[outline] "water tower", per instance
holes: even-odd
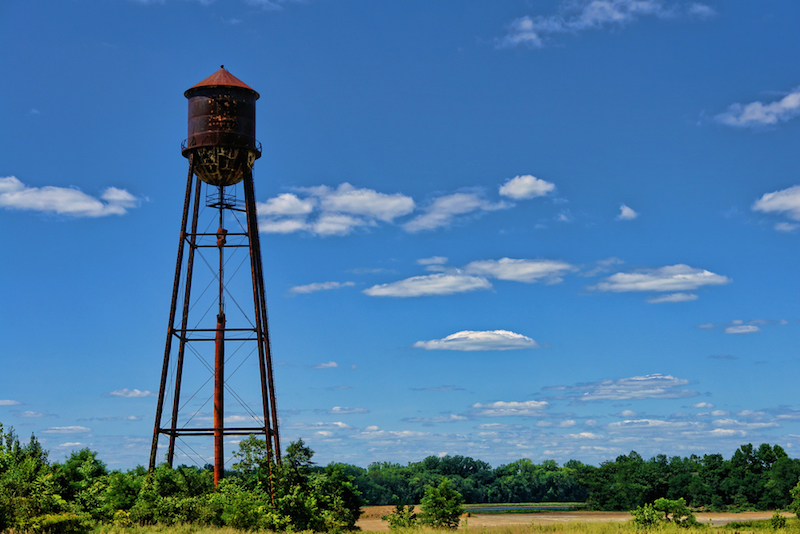
[[[156,465],[160,436],[167,436],[166,462],[172,467],[176,448],[190,457],[195,454],[191,443],[195,436],[213,436],[215,485],[222,478],[224,470],[224,441],[227,436],[264,435],[270,460],[280,462],[280,446],[261,254],[252,171],[253,163],[261,156],[261,148],[255,137],[255,105],[259,94],[223,68],[183,93],[188,100],[188,138],[182,145],[182,155],[188,159],[189,166],[163,363],[149,464],[151,471]],[[225,394],[238,403],[237,414],[226,417]],[[242,396],[240,386],[249,391],[260,391],[260,400],[253,402]],[[250,277],[235,276],[248,264]],[[233,272],[226,277],[226,267]]]

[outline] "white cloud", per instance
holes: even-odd
[[[672,303],[694,301],[699,298],[696,294],[684,293],[675,293],[651,298],[646,301],[649,303]]]
[[[596,285],[588,287],[595,290],[617,292],[644,291],[677,291],[694,290],[706,285],[721,285],[731,283],[731,279],[725,276],[719,275],[706,270],[692,268],[688,265],[678,264],[671,266],[667,266],[656,269],[650,269],[627,273],[617,273],[607,278]]]
[[[310,228],[308,224],[304,219],[294,218],[286,218],[277,220],[269,219],[259,219],[258,226],[260,232],[265,233],[272,233],[285,234],[292,233],[303,230],[307,230]]]
[[[80,426],[66,426],[64,427],[51,427],[42,431],[44,433],[61,434],[65,434],[86,433],[91,432],[91,429],[86,427]]]
[[[315,283],[298,286],[294,286],[289,289],[289,293],[300,294],[306,294],[321,291],[337,289],[344,287],[352,287],[356,283],[348,281],[343,283],[337,282],[329,282]]]
[[[726,111],[715,116],[715,120],[724,125],[743,128],[762,128],[766,126],[773,126],[781,122],[785,122],[800,115],[800,87],[794,89],[787,95],[780,100],[765,104],[758,101],[743,105],[739,103],[732,104]]]
[[[690,407],[700,409],[709,409],[714,408],[714,405],[710,403],[706,402],[702,402],[694,404]]]
[[[539,348],[538,344],[532,339],[523,335],[503,330],[496,330],[492,331],[463,331],[452,334],[442,339],[426,341],[419,341],[413,344],[413,347],[428,350],[486,351],[497,351]]]
[[[795,231],[800,225],[798,224],[784,222],[780,222],[775,224],[774,229],[780,232],[786,232],[786,233]]]
[[[290,2],[296,2],[300,3],[305,0],[244,0],[247,4],[255,7],[259,7],[267,11],[276,11],[284,9],[283,4]],[[200,3],[204,5],[214,0],[200,0]]]
[[[547,38],[553,34],[569,32],[573,33],[593,29],[600,29],[610,26],[622,27],[644,16],[655,16],[663,19],[674,18],[682,13],[679,6],[666,7],[661,0],[579,0],[562,2],[560,14],[548,16],[524,16],[513,21],[507,28],[508,32],[503,38],[496,40],[496,48],[512,48],[523,45],[533,49],[543,47]],[[703,4],[694,3],[686,11],[686,15],[703,18],[707,18],[715,14],[713,9]]]
[[[399,193],[386,194],[365,188],[357,188],[346,182],[335,188],[321,186],[295,189],[304,198],[292,193],[285,193],[258,204],[259,222],[260,231],[268,233],[290,233],[298,231],[306,231],[319,236],[347,235],[357,228],[367,226],[372,227],[377,225],[379,221],[390,223],[396,218],[412,212],[415,206],[413,199]]]
[[[710,6],[698,3],[694,3],[690,6],[688,11],[689,15],[695,16],[701,18],[710,18],[714,17],[719,13]]]
[[[402,419],[406,422],[415,423],[438,423],[457,422],[464,421],[468,420],[468,417],[454,414],[449,414],[451,415],[432,417],[418,417],[408,418]]]
[[[473,410],[475,410],[474,415],[480,417],[530,416],[540,416],[544,415],[543,410],[549,407],[549,403],[545,401],[528,401],[518,402],[512,401],[510,402],[498,401],[493,403],[483,404],[477,403],[472,405]]]
[[[330,361],[326,363],[321,363],[312,367],[315,369],[321,369],[338,368],[338,364],[334,361]]]
[[[0,400],[0,406],[12,406],[21,405],[22,403],[18,401],[7,399],[3,399],[5,400]]]
[[[85,444],[81,442],[66,442],[61,444],[57,445],[58,448],[70,448],[75,449],[81,447],[85,447]]]
[[[476,193],[459,192],[438,197],[426,208],[425,212],[403,225],[405,230],[412,233],[450,225],[459,215],[510,208],[512,205],[504,202],[494,203],[489,202]]]
[[[530,175],[522,175],[510,179],[499,188],[499,195],[506,196],[518,200],[533,198],[543,196],[555,190],[554,184]]]
[[[453,294],[493,288],[491,283],[483,277],[471,276],[459,274],[448,274],[439,273],[430,275],[418,276],[390,283],[378,285],[365,289],[363,293],[370,296],[393,297],[410,297]]]
[[[333,415],[336,414],[342,415],[355,414],[365,414],[369,412],[369,410],[362,408],[354,408],[334,406],[330,411],[329,409],[326,413]]]
[[[19,417],[34,418],[45,417],[49,415],[41,412],[27,411],[25,411],[18,414]]]
[[[800,185],[796,185],[785,189],[765,194],[751,206],[751,210],[767,213],[779,213],[784,214],[794,220],[800,221]],[[792,225],[792,230],[796,225]]]
[[[638,218],[639,214],[631,208],[624,204],[620,204],[620,214],[616,218],[616,220],[632,220]]]
[[[418,259],[416,263],[420,265],[440,265],[444,264],[448,261],[448,257],[438,256],[428,258]]]
[[[544,280],[550,283],[557,283],[562,281],[561,276],[577,268],[565,262],[553,260],[535,260],[503,258],[499,260],[487,260],[470,262],[464,269],[467,274],[486,276],[504,280],[532,283]]]
[[[0,178],[0,207],[11,209],[28,210],[78,217],[100,217],[110,215],[121,215],[126,213],[128,209],[138,206],[138,200],[126,190],[113,187],[106,188],[99,199],[86,194],[77,189],[51,186],[40,187],[30,187],[25,185],[14,176]]]
[[[357,189],[348,183],[343,183],[334,191],[323,186],[314,190],[320,199],[321,208],[324,212],[337,213],[344,213],[389,222],[398,217],[412,212],[415,206],[414,200],[399,193],[393,194],[379,193],[373,190],[364,188]]]
[[[731,419],[720,419],[712,422],[712,425],[717,427],[730,428],[753,430],[778,427],[779,425],[773,422],[769,423],[766,422],[762,423],[746,423]]]
[[[346,235],[352,232],[355,228],[363,226],[378,226],[374,220],[357,217],[348,214],[328,213],[324,213],[310,226],[314,234],[322,236],[339,235]]]
[[[126,398],[135,398],[152,397],[156,396],[155,393],[145,390],[131,389],[125,388],[120,390],[116,390],[109,393],[109,395],[114,396]]]
[[[606,429],[610,432],[644,432],[653,431],[659,434],[672,431],[683,431],[697,429],[700,424],[693,422],[667,421],[652,419],[639,419],[637,420],[628,420],[607,424]]]
[[[262,216],[268,216],[272,217],[279,216],[297,216],[310,214],[314,209],[318,203],[317,198],[300,199],[295,195],[290,193],[286,193],[270,199],[264,203],[257,203],[257,213]]]
[[[733,325],[725,328],[724,332],[727,334],[742,334],[755,333],[761,331],[760,327],[753,325]]]
[[[676,378],[670,375],[652,374],[651,375],[639,376],[614,380],[605,380],[573,386],[563,386],[551,389],[572,392],[566,397],[580,401],[601,401],[638,400],[650,398],[657,399],[673,399],[697,396],[697,391],[681,389],[681,387],[690,384],[688,380]]]

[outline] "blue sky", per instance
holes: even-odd
[[[222,65],[259,92],[256,132],[264,153],[254,168],[283,444],[302,436],[321,462],[417,461],[429,455],[467,455],[498,465],[524,457],[599,463],[635,449],[642,455],[731,454],[740,443],[774,443],[800,455],[800,414],[794,369],[798,362],[797,268],[800,225],[800,80],[797,38],[800,4],[782,1],[673,2],[665,0],[415,1],[122,0],[10,1],[0,3],[3,115],[0,137],[0,224],[3,230],[0,423],[39,437],[57,459],[87,445],[114,469],[146,463],[153,423],[187,167],[179,147],[186,134],[186,90]],[[210,440],[190,444],[202,458],[178,456],[187,464],[211,459]],[[236,390],[247,403],[258,403],[258,386]],[[229,404],[231,422],[245,414]],[[210,415],[198,399],[199,418]]]

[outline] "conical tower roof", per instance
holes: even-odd
[[[220,86],[237,87],[243,88],[251,91],[256,94],[256,98],[259,98],[259,94],[246,84],[231,74],[221,65],[220,69],[210,76],[188,89],[184,94],[187,98],[192,90],[203,87],[216,87]]]

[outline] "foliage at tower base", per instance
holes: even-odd
[[[4,432],[0,424],[0,531],[12,528],[18,532],[57,534],[85,534],[100,522],[126,528],[133,525],[186,523],[231,527],[244,530],[300,531],[337,532],[353,529],[361,511],[360,494],[339,465],[313,470],[312,452],[301,440],[288,446],[282,466],[271,465],[266,457],[266,443],[253,437],[244,440],[236,455],[240,461],[215,490],[212,469],[181,466],[175,469],[162,465],[149,474],[142,466],[126,472],[109,472],[88,448],[72,453],[63,464],[49,462],[47,453],[33,436],[28,444],[22,445],[13,431]],[[275,501],[269,496],[270,483],[275,487]]]

